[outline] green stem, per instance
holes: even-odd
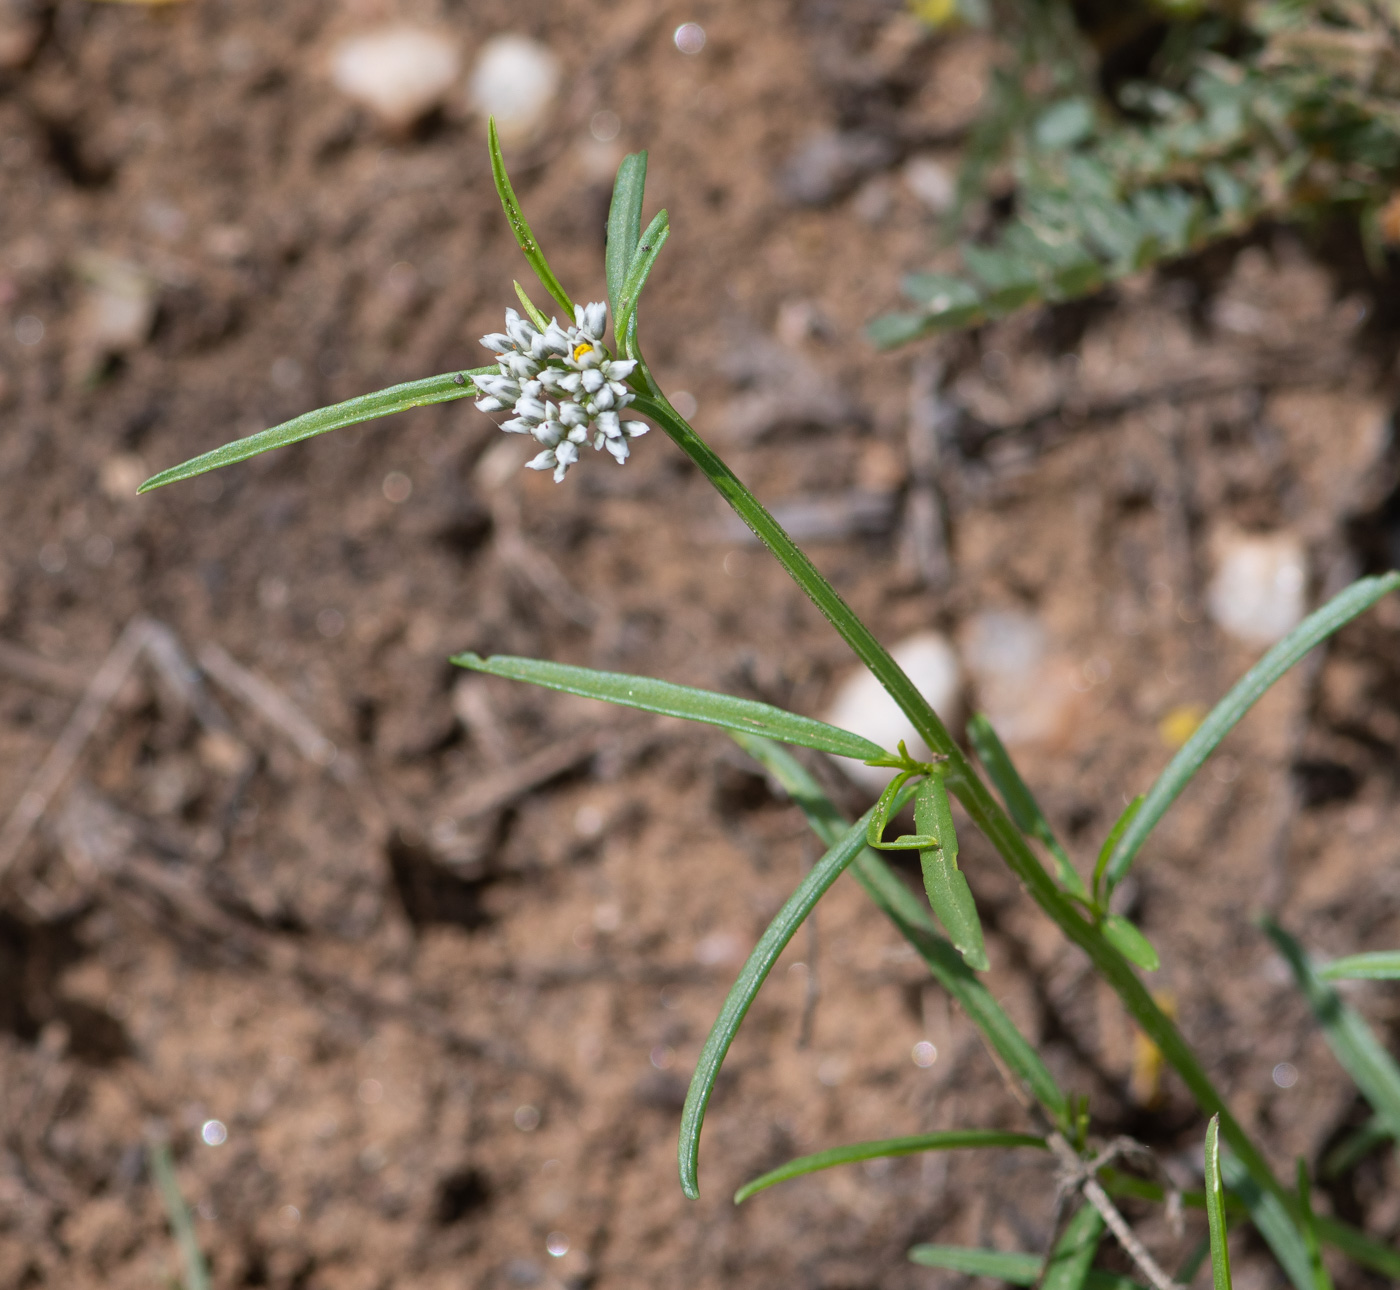
[[[1206,1115],[1219,1114],[1222,1133],[1252,1176],[1297,1215],[1296,1199],[1278,1183],[1264,1157],[1230,1112],[1188,1044],[1123,958],[1060,890],[980,778],[940,718],[906,674],[775,519],[668,402],[643,362],[640,367],[648,392],[638,392],[634,409],[654,420],[705,475],[755,535],[769,549],[898,704],[929,748],[947,759],[946,784],[1042,909],[1089,957],[1097,970],[1118,994],[1140,1027],[1182,1078]]]

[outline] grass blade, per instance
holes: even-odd
[[[1071,1117],[1067,1099],[1033,1046],[1028,1042],[988,990],[963,961],[955,949],[939,933],[927,907],[873,850],[866,849],[855,859],[853,874],[868,894],[923,959],[932,974],[962,1008],[1000,1059],[1062,1127],[1068,1127]],[[776,779],[802,809],[817,836],[829,845],[844,833],[847,823],[812,778],[788,751],[768,740],[735,734],[736,742],[758,760]]]
[[[1220,1166],[1219,1137],[1219,1118],[1215,1115],[1209,1123],[1205,1143],[1205,1196],[1210,1238],[1210,1252],[1214,1290],[1232,1290],[1228,1236],[1224,1199],[1224,1189]]]
[[[153,476],[139,487],[140,494],[331,431],[418,407],[478,396],[472,377],[497,371],[495,365],[448,373],[390,387],[309,412],[274,427],[224,445]]]
[[[1034,1135],[991,1130],[956,1130],[866,1142],[834,1148],[792,1160],[748,1182],[736,1192],[734,1200],[737,1205],[762,1190],[790,1179],[841,1165],[874,1159],[896,1157],[931,1151],[974,1148],[1006,1148],[1031,1147],[1046,1149],[1045,1139]]]
[[[1086,1202],[1075,1213],[1067,1224],[1050,1255],[1040,1284],[1043,1290],[1083,1290],[1105,1228],[1105,1222],[1099,1211]]]
[[[1393,1136],[1400,1136],[1400,1068],[1359,1014],[1344,1003],[1334,988],[1321,979],[1303,948],[1295,939],[1274,922],[1266,919],[1262,927],[1290,966],[1299,987],[1322,1028],[1329,1047]]]
[[[689,1199],[698,1199],[698,1146],[705,1112],[723,1061],[747,1011],[783,949],[822,896],[845,868],[865,849],[865,833],[870,813],[866,813],[812,868],[769,925],[754,948],[729,993],[700,1053],[682,1112],[678,1157],[682,1190]]]
[[[620,318],[623,290],[630,264],[640,239],[643,198],[649,153],[643,151],[625,156],[618,169],[608,217],[605,259],[605,269],[611,312],[614,319]],[[615,330],[615,344],[620,345],[620,334]]]
[[[1034,1286],[1041,1275],[1042,1263],[1035,1255],[994,1251],[968,1247],[928,1244],[912,1247],[907,1255],[910,1261],[923,1266],[944,1269],[969,1275],[987,1277],[1018,1286]],[[1090,1270],[1083,1281],[1086,1290],[1145,1290],[1139,1284],[1126,1275]]]
[[[958,845],[948,798],[941,774],[925,776],[919,787],[915,800],[915,826],[918,834],[937,838],[939,845],[920,849],[920,861],[925,889],[931,907],[966,963],[971,969],[985,971],[989,966],[976,905],[965,876],[957,866]]]
[[[1381,980],[1400,979],[1400,951],[1380,951],[1343,957],[1317,967],[1317,975],[1321,980],[1364,979]]]
[[[1115,847],[1105,869],[1110,888],[1120,882],[1144,842],[1164,814],[1211,753],[1252,706],[1280,677],[1316,646],[1400,585],[1400,571],[1358,580],[1302,622],[1274,647],[1235,685],[1176,754],[1146,796],[1144,804]]]
[[[1224,1182],[1243,1202],[1255,1227],[1263,1237],[1296,1290],[1321,1290],[1315,1284],[1305,1241],[1281,1200],[1270,1192],[1264,1190],[1237,1157],[1222,1152],[1218,1158]]]
[[[1302,1230],[1315,1284],[1320,1290],[1333,1290],[1333,1284],[1323,1262],[1320,1242],[1318,1236],[1311,1198],[1311,1184],[1305,1159],[1299,1157],[1297,1163],[1297,1189],[1303,1221]]]
[[[574,319],[574,304],[569,296],[550,268],[523,213],[506,171],[496,126],[493,117],[488,120],[488,138],[492,172],[496,188],[511,228],[524,255],[549,293],[566,313],[568,326]]]
[[[760,735],[838,755],[866,759],[883,755],[881,748],[858,735],[763,703],[640,676],[605,672],[540,660],[496,655],[485,659],[470,651],[453,657],[451,663],[472,670],[655,713],[716,725],[732,731]]]
[[[663,209],[654,218],[641,235],[628,267],[620,295],[618,308],[614,318],[614,338],[620,350],[631,352],[635,316],[640,297],[661,250],[669,236],[669,220],[667,211]]]
[[[199,1245],[192,1218],[180,1190],[168,1144],[162,1141],[150,1143],[148,1150],[149,1167],[165,1207],[172,1234],[175,1238],[185,1270],[184,1290],[210,1290],[210,1281],[208,1268]]]
[[[1087,899],[1088,892],[1063,847],[1055,836],[1031,791],[1025,783],[987,717],[979,712],[968,722],[967,733],[976,753],[1001,796],[1013,821],[1022,832],[1041,841],[1054,859],[1058,881],[1065,890],[1082,899]]]
[[[1042,1264],[1040,1259],[1033,1255],[1016,1252],[1004,1252],[965,1247],[931,1244],[921,1244],[911,1248],[908,1253],[909,1260],[918,1265],[996,1279],[1018,1286],[1033,1286],[1039,1278]]]
[[[1146,797],[1139,793],[1126,807],[1112,827],[1103,844],[1096,862],[1093,877],[1093,891],[1096,904],[1100,903],[1103,874],[1124,833],[1139,813]]]

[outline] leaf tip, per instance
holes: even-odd
[[[475,651],[465,651],[449,657],[449,662],[456,666],[480,671],[484,661]]]

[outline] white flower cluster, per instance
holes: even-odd
[[[596,451],[605,448],[621,464],[629,456],[629,439],[647,433],[645,422],[621,420],[618,413],[636,398],[624,383],[636,367],[636,361],[610,358],[601,341],[607,325],[607,306],[600,302],[575,306],[575,325],[566,329],[552,319],[543,331],[512,309],[506,310],[506,332],[483,336],[481,344],[499,355],[499,375],[476,376],[475,383],[485,396],[475,403],[484,412],[511,409],[515,415],[500,426],[508,433],[530,433],[545,448],[526,465],[535,470],[553,469],[555,482],[561,482],[570,466],[578,460],[578,448],[591,438]]]

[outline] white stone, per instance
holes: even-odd
[[[1284,531],[1266,535],[1222,534],[1216,541],[1216,568],[1207,593],[1207,607],[1212,618],[1225,632],[1250,645],[1271,645],[1286,635],[1304,617],[1307,571],[1305,550],[1297,537]]]
[[[943,214],[952,208],[956,197],[956,181],[950,169],[939,161],[929,156],[916,156],[909,159],[903,170],[904,183],[909,190],[927,209],[936,214]]]
[[[861,735],[893,753],[903,739],[911,755],[918,759],[927,756],[929,751],[897,704],[871,672],[860,666],[843,680],[824,718],[828,723]],[[929,631],[910,636],[891,648],[892,656],[946,724],[954,722],[959,701],[960,673],[956,652],[942,634]],[[853,759],[837,758],[837,763],[853,781],[877,793],[892,779],[893,771],[867,766]]]
[[[1070,662],[1052,651],[1049,635],[1039,617],[1028,611],[1016,609],[989,609],[978,613],[966,622],[960,637],[962,659],[974,683],[977,710],[986,715],[1004,744],[1011,748],[1035,744],[1057,744],[1069,736],[1078,699],[1088,685]]]
[[[491,38],[482,47],[469,79],[469,96],[472,107],[484,117],[494,117],[502,140],[524,140],[536,132],[546,116],[558,89],[561,75],[558,59],[547,46],[514,33]]]
[[[440,104],[460,75],[461,65],[456,45],[443,35],[419,27],[397,25],[383,27],[339,42],[331,57],[332,81],[341,92],[374,112],[388,128],[403,131]]]

